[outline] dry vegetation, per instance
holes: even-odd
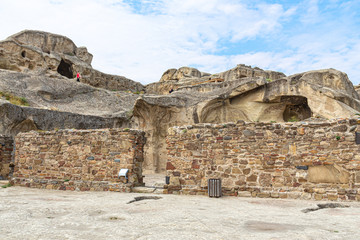
[[[0,90],[0,98],[6,99],[7,100],[11,103],[15,105],[24,106],[29,106],[29,104],[27,100],[25,99],[27,98],[22,97],[18,97],[6,92],[1,92]]]

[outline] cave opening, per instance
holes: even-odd
[[[21,55],[24,59],[26,56],[26,51],[22,51],[21,54]]]
[[[285,103],[286,105],[285,109],[283,113],[283,118],[285,122],[294,122],[303,120],[311,117],[312,116],[312,112],[309,106],[308,105],[307,99],[306,97],[298,96],[282,96],[281,98],[281,102]]]
[[[68,78],[74,78],[73,74],[72,65],[69,63],[68,63],[62,59],[57,69],[57,72],[63,76],[67,77]]]

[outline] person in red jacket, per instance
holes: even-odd
[[[80,81],[81,76],[79,72],[78,72],[76,76],[77,78],[77,82],[81,82]]]

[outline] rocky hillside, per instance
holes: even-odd
[[[235,122],[239,120],[250,121],[302,121],[311,117],[328,118],[350,117],[360,111],[359,95],[345,73],[332,69],[317,70],[288,76],[282,73],[250,67],[243,64],[224,72],[212,74],[202,72],[194,68],[184,67],[165,71],[159,82],[153,83],[146,86],[125,77],[111,75],[99,72],[91,67],[92,56],[85,47],[77,47],[69,38],[55,34],[37,31],[23,31],[8,38],[0,43],[0,134],[14,135],[21,131],[38,130],[49,130],[59,128],[102,128],[125,127],[140,129],[146,131],[145,159],[144,166],[145,172],[164,172],[166,160],[165,138],[169,127],[197,123],[220,123]],[[78,83],[75,78],[76,72],[80,72],[83,77]],[[21,99],[20,103],[11,103],[11,99]]]

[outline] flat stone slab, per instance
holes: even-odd
[[[132,192],[135,193],[153,193],[155,190],[155,188],[147,187],[134,187],[133,189],[132,187]]]
[[[164,194],[164,189],[162,188],[159,188],[155,189],[156,190],[152,193],[157,194]]]
[[[162,183],[156,183],[155,182],[154,187],[159,188],[164,188],[164,185],[166,184]]]
[[[0,180],[0,187],[4,185],[6,185],[10,182],[7,180]]]

